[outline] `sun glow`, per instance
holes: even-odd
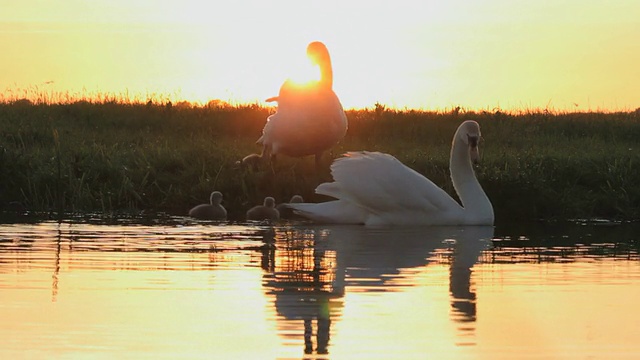
[[[284,0],[275,3],[245,0],[216,4],[214,11],[196,0],[178,2],[141,0],[134,2],[97,0],[89,3],[51,4],[33,0],[24,0],[0,12],[0,45],[4,56],[0,58],[0,68],[7,69],[0,78],[3,97],[12,96],[7,90],[37,87],[39,92],[125,94],[133,98],[146,98],[148,94],[203,103],[216,99],[237,103],[261,102],[275,94],[286,79],[302,82],[317,78],[317,69],[309,70],[304,50],[310,41],[323,41],[329,49],[334,69],[334,89],[345,108],[368,107],[378,102],[397,108],[445,109],[460,106],[473,109],[504,109],[633,110],[639,106],[640,82],[630,80],[640,78],[640,49],[634,45],[640,34],[636,19],[640,3],[621,0],[607,2],[571,0],[560,3],[532,2],[525,5],[504,0],[493,0],[481,3],[455,0],[445,3],[433,1],[367,4],[329,0],[319,3]]]
[[[320,73],[318,65],[314,65],[310,64],[296,66],[291,69],[290,74],[287,79],[291,81],[300,86],[305,86],[311,84],[320,80]]]

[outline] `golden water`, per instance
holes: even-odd
[[[578,225],[551,233],[519,237],[508,236],[500,227],[369,229],[353,226],[222,224],[195,223],[181,218],[162,224],[111,223],[84,221],[46,222],[0,225],[0,359],[199,359],[271,359],[282,358],[373,359],[444,359],[589,358],[600,359],[640,357],[640,317],[636,303],[640,297],[640,263],[637,242],[621,238],[615,228],[592,231]]]

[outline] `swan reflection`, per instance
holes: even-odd
[[[344,296],[350,291],[396,291],[404,286],[411,286],[416,284],[412,276],[417,273],[408,269],[420,269],[432,262],[449,263],[449,281],[450,317],[453,322],[466,324],[463,330],[474,329],[468,324],[476,320],[476,296],[471,282],[472,269],[482,252],[488,245],[494,230],[492,226],[395,228],[371,228],[344,225],[340,226],[315,226],[287,228],[277,231],[278,244],[275,254],[270,253],[268,261],[263,260],[264,278],[263,284],[267,293],[272,296],[279,332],[289,342],[299,341],[302,335],[304,342],[304,353],[328,354],[332,322],[340,320],[344,306]]]

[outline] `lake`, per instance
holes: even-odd
[[[9,221],[0,225],[0,359],[215,359],[429,359],[634,359],[640,357],[640,260],[637,224],[622,224],[600,221],[581,221],[498,225],[494,227],[371,228],[355,226],[322,226],[298,222],[275,224],[198,222],[182,217],[167,217],[157,220],[120,219],[106,220],[87,217],[58,221]]]

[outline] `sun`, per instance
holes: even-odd
[[[288,70],[288,74],[287,79],[298,85],[307,85],[320,80],[320,70],[318,65],[312,64],[310,60],[305,62],[300,62],[299,64],[295,64]]]

